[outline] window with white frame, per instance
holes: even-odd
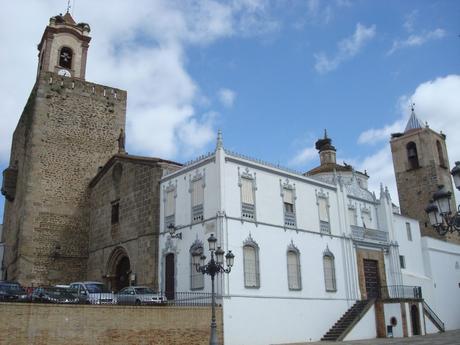
[[[287,263],[288,285],[289,290],[301,290],[301,280],[300,257],[300,253],[298,249],[292,244],[288,247],[287,256]]]
[[[350,225],[355,226],[357,226],[357,215],[356,208],[351,206],[349,206],[348,209],[348,214]]]
[[[281,191],[283,203],[284,221],[284,225],[288,227],[296,227],[295,201],[296,198],[294,186],[291,186],[287,180],[281,187]],[[280,182],[281,184],[281,179]]]
[[[253,220],[255,219],[255,206],[254,183],[254,179],[249,176],[243,176],[240,178],[241,194],[241,200],[242,218]]]
[[[316,193],[317,199],[318,210],[320,222],[320,232],[323,233],[329,233],[329,235],[331,231],[330,229],[329,208],[329,203],[328,196],[329,195],[325,194],[322,190]]]
[[[399,256],[400,262],[400,267],[403,269],[407,268],[406,267],[405,256],[401,255]]]
[[[406,222],[406,229],[407,237],[408,241],[412,241],[412,236],[410,223],[408,222]]]
[[[244,243],[243,246],[243,254],[244,276],[244,283],[246,288],[260,288],[259,261],[259,249],[258,244],[254,242],[250,236]]]
[[[204,189],[203,176],[198,178],[194,178],[191,182],[191,189],[192,211],[192,223],[196,223],[204,220],[203,210],[204,211],[203,205],[204,201]]]
[[[334,292],[337,290],[336,285],[335,269],[334,256],[329,250],[327,247],[326,250],[323,254],[323,264],[324,272],[325,288],[327,292]]]
[[[203,243],[197,239],[192,245],[190,249],[190,272],[191,290],[196,290],[203,289],[204,287],[204,277],[203,273],[197,271],[195,266],[193,264],[193,256],[194,254],[198,254],[201,256],[203,253]]]
[[[175,188],[171,187],[169,187],[164,190],[164,225],[167,230],[170,225],[175,226],[175,200],[176,192]]]

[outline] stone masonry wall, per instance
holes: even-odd
[[[63,305],[2,303],[0,310],[0,345],[151,345],[204,345],[209,343],[209,326],[211,314],[210,307],[125,307],[119,306]],[[222,309],[218,307],[216,311],[219,343],[223,344]]]
[[[34,106],[26,107],[23,116],[27,121],[27,126],[19,124],[14,137],[12,156],[16,156],[19,146],[23,146],[22,162],[19,162],[18,195],[14,202],[17,206],[6,205],[5,217],[8,221],[5,227],[7,243],[8,259],[6,263],[9,279],[15,279],[24,284],[50,284],[83,279],[86,275],[86,263],[88,254],[89,200],[88,184],[100,165],[107,161],[117,150],[117,139],[121,128],[125,126],[126,92],[72,78],[60,77],[53,73],[41,73],[29,102]],[[17,251],[12,245],[17,237]]]
[[[114,251],[119,251],[120,247],[129,257],[131,270],[136,276],[136,284],[157,287],[158,281],[157,273],[159,222],[159,203],[160,199],[159,182],[163,174],[164,164],[155,159],[137,159],[133,156],[123,155],[117,155],[112,158],[94,184],[91,189],[91,205],[88,270],[88,279],[95,280],[106,280],[107,284],[111,286],[111,277],[115,277],[117,261],[113,259]],[[118,200],[119,204],[119,224],[111,224],[111,203]]]

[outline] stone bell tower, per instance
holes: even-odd
[[[434,131],[427,125],[423,125],[416,115],[413,106],[412,111],[404,132],[393,134],[390,142],[397,185],[400,207],[402,214],[419,220],[422,235],[449,240],[460,243],[460,238],[457,234],[441,237],[430,225],[425,209],[432,196],[438,189],[438,185],[443,185],[453,193],[452,177],[450,173],[445,134]],[[456,209],[455,197],[451,198],[451,208]]]
[[[50,18],[49,24],[46,28],[38,45],[39,55],[39,61],[37,75],[44,71],[57,73],[57,74],[81,79],[85,79],[85,75],[87,55],[89,44],[91,37],[89,37],[90,28],[88,24],[84,23],[76,23],[68,11],[65,15],[58,15]]]
[[[3,264],[7,279],[16,280],[23,284],[44,284],[65,283],[86,278],[86,264],[88,256],[89,207],[89,182],[110,157],[118,151],[117,139],[121,130],[125,127],[126,91],[84,81],[90,29],[88,24],[76,24],[70,14],[51,17],[38,46],[39,58],[37,78],[13,135],[9,167],[3,173],[2,194],[6,197],[3,235],[6,245]]]

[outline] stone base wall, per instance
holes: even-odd
[[[1,303],[0,308],[0,345],[112,345],[204,345],[209,343],[211,307],[137,307],[115,306],[59,305],[7,303]],[[222,309],[217,307],[217,326],[219,342],[223,344]]]

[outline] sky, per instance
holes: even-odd
[[[76,21],[90,23],[92,39],[88,55],[86,80],[128,90],[126,143],[128,152],[184,162],[214,149],[217,130],[222,129],[226,149],[304,172],[318,165],[319,159],[313,143],[327,130],[337,150],[338,163],[346,162],[370,175],[369,188],[378,192],[380,183],[389,188],[393,201],[398,204],[389,140],[391,133],[403,131],[410,112],[410,104],[414,102],[416,115],[434,130],[446,133],[450,166],[460,159],[460,1],[396,0],[381,1],[361,0],[244,0],[222,1],[138,0],[129,2],[120,0],[70,0],[70,12]],[[0,16],[0,70],[0,95],[0,171],[8,166],[12,134],[34,83],[37,65],[37,45],[50,17],[66,11],[67,0],[2,1]],[[0,200],[0,224],[3,217],[3,196]]]

